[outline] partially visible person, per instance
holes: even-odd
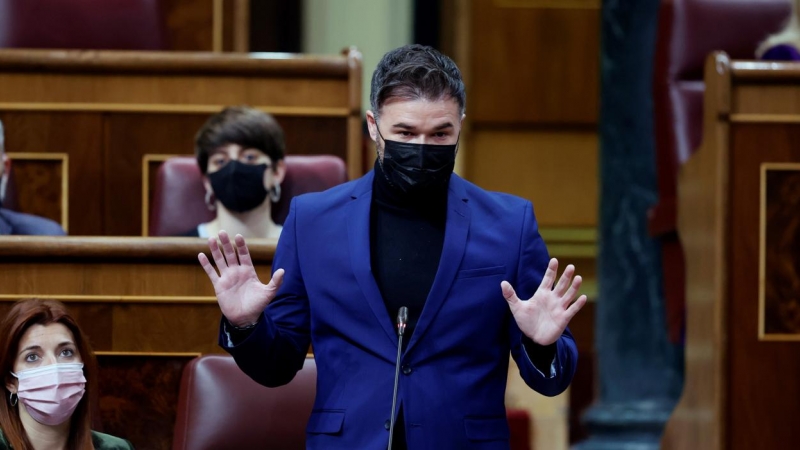
[[[760,59],[764,60],[785,61],[800,61],[800,0],[794,0],[792,6],[792,12],[788,21],[782,30],[770,36],[760,44],[756,52],[756,56]]]
[[[282,228],[271,219],[272,204],[278,202],[281,194],[280,185],[285,175],[284,151],[285,147],[283,131],[273,117],[259,110],[244,106],[227,108],[211,117],[196,135],[196,158],[204,179],[207,206],[218,214],[215,219],[183,234],[187,236],[207,237],[216,235],[222,230],[252,238],[279,238]]]
[[[17,302],[0,324],[0,362],[4,380],[4,400],[0,402],[0,449],[29,450],[57,449],[72,450],[129,450],[134,448],[128,441],[90,430],[92,400],[97,394],[97,364],[89,343],[63,304],[53,301],[31,299]]]
[[[65,233],[62,227],[54,221],[45,218],[13,211],[3,207],[3,203],[5,200],[7,183],[9,174],[8,170],[10,163],[5,151],[4,128],[0,120],[0,235],[64,235]]]

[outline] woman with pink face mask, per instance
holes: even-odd
[[[97,367],[93,352],[78,326],[60,302],[33,299],[17,302],[0,324],[0,368],[4,376],[4,401],[0,401],[0,449],[29,450],[55,449],[60,450],[126,450],[134,448],[127,441],[90,430],[91,418],[90,399],[97,395]]]

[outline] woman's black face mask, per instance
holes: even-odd
[[[384,143],[382,169],[385,176],[390,185],[407,195],[419,194],[447,184],[454,169],[456,153],[458,143],[450,145],[438,145],[407,143],[383,139]]]
[[[264,175],[269,166],[268,164],[251,165],[232,160],[219,170],[208,175],[215,197],[230,211],[241,213],[255,209],[266,200],[268,192],[264,185]]]

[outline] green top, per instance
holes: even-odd
[[[93,443],[95,450],[135,450],[131,443],[126,440],[109,435],[93,431],[91,433]],[[8,444],[1,430],[0,431],[0,450],[11,450],[11,448]]]

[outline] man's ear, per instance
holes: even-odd
[[[366,116],[368,128],[369,133],[372,140],[377,143],[378,139],[378,134],[377,123],[373,111],[367,109]]]

